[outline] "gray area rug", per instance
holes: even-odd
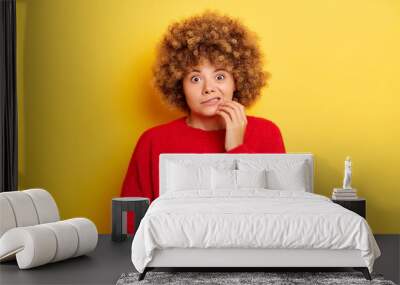
[[[215,285],[220,284],[226,285],[237,284],[262,284],[275,285],[280,284],[284,285],[311,284],[326,284],[331,285],[336,284],[340,285],[353,284],[374,284],[395,285],[393,281],[385,280],[381,274],[372,274],[372,281],[366,280],[361,272],[165,272],[149,271],[142,281],[138,281],[139,273],[123,273],[116,284],[121,285],[146,284],[155,284],[159,285],[168,284],[177,284],[181,285],[186,284],[211,284]]]

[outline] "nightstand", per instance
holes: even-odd
[[[338,204],[345,208],[354,212],[358,214],[364,218],[366,218],[366,202],[365,198],[359,198],[352,200],[348,200],[332,199],[333,202]]]
[[[118,197],[118,198],[112,198],[112,241],[122,241],[126,240],[128,236],[127,223],[127,211],[133,211],[135,215],[135,233],[137,229],[149,206],[150,202],[149,198],[137,197]]]

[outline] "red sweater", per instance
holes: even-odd
[[[168,123],[159,125],[146,130],[140,137],[133,152],[122,187],[121,197],[147,197],[152,201],[159,196],[159,154],[162,153],[285,153],[285,146],[279,128],[272,122],[266,119],[252,116],[247,116],[247,125],[243,144],[234,148],[229,151],[225,151],[225,129],[220,130],[206,131],[188,126],[186,123],[186,116],[174,120]],[[128,212],[128,233],[133,233],[133,214]]]

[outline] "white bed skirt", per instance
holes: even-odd
[[[360,250],[340,250],[318,249],[222,249],[218,249],[212,248],[208,249],[190,248],[171,248],[161,250],[156,248],[153,259],[148,263],[146,267],[366,267],[366,262],[362,259]]]

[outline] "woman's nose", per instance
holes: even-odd
[[[211,94],[209,93],[215,92],[214,89],[205,89],[204,93],[207,94]]]
[[[203,92],[207,95],[213,93],[211,92],[215,92],[215,88],[211,85],[213,84],[211,83],[207,80],[206,82],[205,80]]]

